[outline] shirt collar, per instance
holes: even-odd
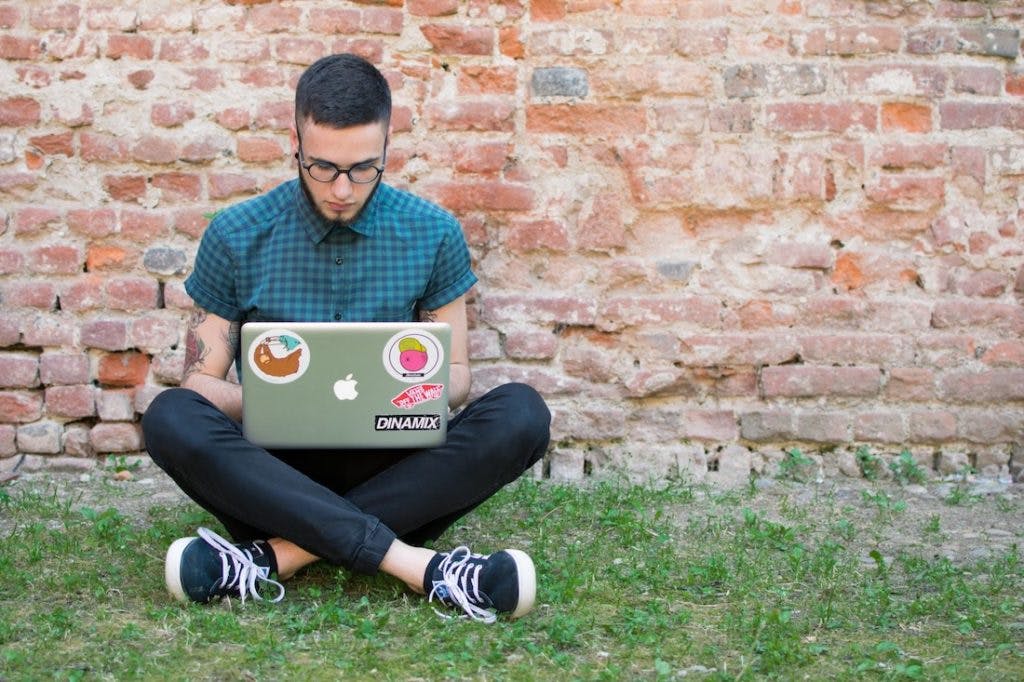
[[[321,215],[311,203],[301,185],[301,178],[295,181],[295,192],[297,211],[303,227],[311,241],[317,244],[321,243],[334,229],[345,229],[336,222],[327,219]],[[365,236],[373,236],[377,230],[377,218],[383,188],[379,185],[357,220],[346,228]]]

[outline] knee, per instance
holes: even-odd
[[[190,436],[196,433],[199,420],[199,413],[203,408],[205,401],[200,395],[188,389],[170,388],[157,395],[147,408],[141,419],[141,424],[146,447],[151,457],[162,466],[167,462],[168,458],[186,455],[189,451],[188,443]]]
[[[503,406],[503,412],[507,435],[517,439],[534,449],[546,450],[550,434],[551,413],[542,396],[531,386],[520,383],[509,383],[501,386],[493,390],[494,397],[500,400]]]

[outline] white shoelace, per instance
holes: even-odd
[[[441,581],[434,581],[433,587],[428,595],[428,602],[433,600],[435,596],[442,600],[446,600],[465,611],[462,616],[486,623],[494,623],[497,618],[495,614],[477,605],[483,601],[479,591],[479,574],[483,567],[481,562],[472,562],[473,559],[484,559],[484,555],[472,554],[467,546],[461,546],[454,549],[443,558],[437,567],[441,574]],[[434,612],[443,618],[448,619],[453,617],[434,608]]]
[[[269,578],[270,568],[257,565],[249,551],[240,549],[216,533],[206,528],[201,527],[197,530],[199,536],[220,554],[222,565],[222,576],[220,582],[221,587],[238,590],[242,604],[249,595],[256,600],[263,601],[256,588],[257,581],[278,587],[278,595],[269,601],[275,603],[283,599],[285,590],[282,584]],[[234,573],[234,580],[230,578]]]

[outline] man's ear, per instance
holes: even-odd
[[[296,124],[293,122],[290,127],[290,137],[292,152],[293,154],[297,154],[299,149],[299,139]]]

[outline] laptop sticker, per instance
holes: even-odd
[[[425,384],[411,386],[391,400],[392,404],[399,408],[406,409],[410,409],[424,402],[440,399],[443,396],[444,384]]]
[[[333,386],[333,390],[336,397],[339,401],[354,400],[358,397],[358,392],[356,389],[357,381],[350,372],[346,377],[335,382]]]
[[[443,346],[433,334],[418,329],[396,333],[384,347],[383,360],[385,368],[391,376],[398,380],[409,383],[417,383],[429,379],[442,368],[444,357]]]
[[[247,357],[250,366],[255,376],[269,383],[284,384],[294,381],[301,377],[309,366],[310,358],[309,348],[305,341],[296,333],[282,329],[273,329],[258,335],[249,346]]]
[[[376,415],[374,425],[376,431],[422,431],[441,430],[441,414],[427,414],[425,415]]]

